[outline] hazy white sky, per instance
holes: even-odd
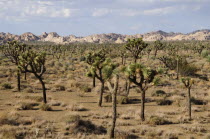
[[[8,32],[16,34],[21,34],[25,32],[31,32],[39,36],[43,32],[56,32],[60,35],[68,35],[73,34],[79,36],[84,36],[93,34],[106,33],[136,34],[159,30],[170,32],[180,32],[187,33],[199,29],[210,29],[210,0],[0,0],[0,32]]]

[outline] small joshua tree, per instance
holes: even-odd
[[[89,53],[86,58],[86,63],[88,63],[91,67],[95,61],[95,59],[93,58],[95,58],[93,54],[91,53]],[[93,77],[93,87],[97,86],[96,85],[96,79],[95,81],[96,78],[94,73],[92,79]]]
[[[157,71],[149,68],[147,68],[139,64],[133,64],[129,65],[126,69],[125,72],[127,76],[131,82],[138,86],[141,92],[141,112],[140,116],[142,121],[146,120],[145,119],[144,110],[145,112],[145,95],[146,91],[149,87],[154,80],[155,82],[155,76],[157,75]]]
[[[105,78],[106,80],[105,76],[104,71],[105,73],[105,67],[108,66],[112,66],[113,68],[116,66],[111,63],[111,60],[106,58],[106,55],[104,50],[102,50],[96,53],[89,53],[87,57],[86,56],[87,61],[92,60],[92,63],[90,67],[88,73],[87,71],[87,76],[94,78],[95,77],[99,80],[101,84],[100,94],[99,103],[98,101],[98,106],[100,107],[102,106],[102,102],[104,90]]]
[[[184,85],[188,90],[188,108],[189,120],[191,120],[192,119],[191,114],[191,88],[194,83],[194,80],[190,78],[182,78],[181,80]]]
[[[46,93],[46,89],[45,84],[43,80],[43,77],[42,77],[46,70],[45,64],[46,58],[46,54],[44,53],[39,53],[29,50],[31,51],[28,51],[24,53],[20,56],[19,67],[20,70],[23,70],[25,66],[26,68],[27,66],[26,72],[29,72],[34,74],[35,76],[40,82],[42,86],[43,94],[43,99],[44,103],[47,103]]]
[[[139,39],[128,39],[128,41],[126,45],[125,46],[125,47],[132,55],[134,59],[134,63],[136,63],[138,58],[139,58],[139,57],[141,53],[148,45],[148,44],[144,42],[142,38],[137,38]]]
[[[120,49],[120,53],[119,54],[121,58],[121,64],[124,66],[126,64],[126,60],[127,54],[126,53],[126,49],[124,47]]]
[[[194,48],[194,52],[199,53],[197,54],[201,55],[202,51],[207,47],[201,43],[199,43],[195,45],[194,46],[193,50]]]
[[[19,61],[19,57],[22,53],[26,51],[26,46],[25,44],[21,44],[16,41],[10,41],[12,42],[7,42],[7,44],[3,46],[3,50],[2,48],[3,53],[6,57],[10,59],[10,61],[16,65],[18,68]],[[19,92],[21,88],[20,87],[20,71],[17,67],[17,86]],[[25,72],[25,70],[22,70],[22,72]]]
[[[165,47],[163,43],[160,41],[158,40],[154,42],[154,48],[155,52],[154,55],[156,59],[157,53],[158,51],[163,49]]]
[[[152,51],[152,48],[151,47],[147,47],[145,50],[145,51],[147,54],[147,59],[149,59],[151,51]]]

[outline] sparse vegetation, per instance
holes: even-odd
[[[0,138],[88,138],[119,138],[123,139],[148,138],[184,138],[188,137],[201,138],[208,138],[208,134],[210,130],[209,121],[210,121],[209,110],[210,93],[209,90],[209,70],[210,66],[208,62],[209,50],[210,42],[206,41],[202,42],[194,41],[179,41],[169,42],[167,41],[145,42],[141,39],[136,39],[132,38],[125,44],[108,44],[76,43],[61,45],[48,44],[42,45],[21,44],[17,42],[15,43],[24,46],[25,51],[18,56],[18,66],[10,61],[1,50],[0,57],[0,125]],[[20,77],[20,92],[17,92],[17,69],[19,69]],[[27,80],[24,80],[25,76],[25,71],[27,74]]]

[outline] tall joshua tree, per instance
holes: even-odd
[[[128,41],[125,46],[125,47],[132,55],[134,59],[134,63],[136,63],[138,58],[139,58],[140,55],[143,49],[144,50],[148,45],[148,44],[144,42],[142,38],[137,38],[139,39],[128,39]]]
[[[38,53],[31,50],[29,51],[28,51],[24,53],[20,56],[19,65],[19,69],[22,70],[26,70],[26,72],[33,73],[35,76],[40,82],[42,86],[43,94],[43,99],[44,103],[47,103],[46,92],[45,82],[43,81],[43,77],[42,77],[46,70],[45,64],[46,58],[46,54],[44,53]],[[24,67],[27,67],[27,69],[24,69]]]
[[[106,80],[107,84],[108,87],[110,92],[112,95],[112,124],[110,129],[110,133],[109,135],[110,139],[113,139],[114,137],[115,128],[117,116],[117,94],[119,82],[119,76],[116,70],[117,65],[111,64],[106,66],[105,66],[103,71],[104,73],[104,79]],[[114,79],[114,81],[112,84],[112,79]]]
[[[110,81],[107,82],[108,86],[109,89],[112,95],[112,124],[110,130],[110,139],[114,138],[114,134],[116,122],[117,116],[117,95],[119,80],[119,76],[117,75],[115,75],[115,80],[113,86]]]
[[[133,64],[129,65],[126,69],[125,72],[127,76],[131,82],[138,86],[141,92],[141,112],[140,116],[142,121],[146,120],[145,119],[144,110],[145,112],[145,95],[146,91],[154,80],[156,75],[157,75],[157,71],[149,68],[147,68],[139,64]]]
[[[106,55],[104,50],[102,50],[96,53],[89,53],[87,57],[86,56],[87,61],[91,59],[92,60],[92,64],[89,69],[87,73],[88,76],[93,78],[96,77],[100,82],[101,83],[100,96],[98,104],[99,107],[103,106],[102,105],[102,101],[104,90],[105,78],[106,80],[105,76],[104,71],[105,73],[105,67],[109,65],[109,66],[113,66],[114,69],[114,65],[111,62],[111,60],[106,58]]]
[[[26,51],[26,46],[25,44],[21,44],[16,41],[9,41],[11,42],[7,42],[7,44],[3,46],[3,50],[2,48],[3,53],[6,57],[10,59],[10,61],[16,65],[18,67],[19,61],[20,60],[19,57],[22,53]],[[21,81],[20,76],[21,74],[19,69],[17,68],[17,87],[19,92],[21,90],[20,85],[20,79]],[[21,72],[25,72],[24,70]]]
[[[191,120],[192,119],[191,114],[191,88],[194,83],[194,80],[190,78],[182,78],[181,80],[185,87],[187,88],[188,92],[188,108],[189,120]]]

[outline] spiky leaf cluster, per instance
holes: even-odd
[[[186,77],[188,78],[181,78],[182,83],[184,84],[186,88],[191,88],[192,86],[195,82],[192,78]]]
[[[21,44],[16,41],[9,41],[11,42],[7,42],[7,44],[2,47],[3,54],[8,58],[12,61],[10,62],[16,63],[14,64],[18,65],[19,57],[25,50],[26,52],[26,46],[25,44]]]
[[[153,82],[154,79],[157,74],[157,71],[146,67],[140,64],[132,64],[128,66],[125,70],[125,72],[130,81],[137,85],[141,87],[143,87],[144,84],[145,88],[147,84]]]
[[[27,67],[29,66],[28,70],[27,68],[27,72],[29,72],[36,73],[42,75],[46,70],[45,65],[46,57],[46,53],[37,53],[33,51],[28,51],[24,53],[19,57],[20,59],[19,64],[19,68],[22,69],[27,66]]]
[[[165,47],[165,45],[159,40],[158,40],[154,42],[155,49],[160,50],[164,49]]]
[[[139,56],[143,49],[144,50],[148,45],[148,44],[144,42],[142,38],[138,38],[136,39],[128,39],[127,43],[126,43],[125,47],[133,56],[133,57],[137,59],[138,57],[139,59]]]
[[[117,66],[118,65],[113,64],[111,61],[111,59],[107,58],[106,57],[105,51],[102,50],[96,53],[89,53],[86,57],[86,61],[90,66],[90,67],[87,73],[87,76],[92,77],[94,76],[100,80],[105,80],[109,78],[113,74],[114,70]]]

